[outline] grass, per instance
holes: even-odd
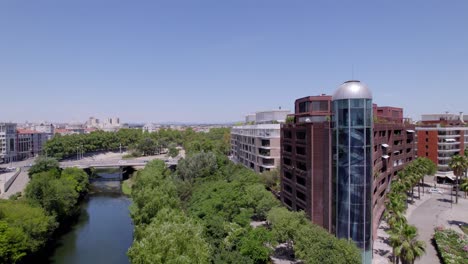
[[[125,195],[130,196],[131,196],[131,190],[133,182],[132,183],[132,178],[130,178],[128,179],[123,181],[122,184],[122,191]]]
[[[449,229],[444,229],[440,227],[435,230],[434,238],[436,243],[437,249],[441,257],[442,257],[443,263],[447,264],[451,263],[456,264],[468,264],[468,238],[466,235],[460,234],[453,230]]]
[[[463,225],[460,227],[464,233],[468,235],[468,225]]]

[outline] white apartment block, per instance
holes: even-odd
[[[280,164],[280,123],[283,123],[290,112],[290,110],[281,110],[263,111],[247,115],[245,120],[248,125],[236,126],[232,127],[231,132],[231,153],[233,161],[242,164],[246,167],[260,173],[274,169]]]
[[[258,125],[254,125],[236,126],[231,129],[231,152],[233,160],[238,163],[242,164],[246,167],[260,173],[274,169],[280,164],[280,124],[260,124]]]

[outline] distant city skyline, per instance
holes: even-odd
[[[0,90],[2,99],[0,121],[25,122],[84,122],[90,117],[118,116],[124,122],[157,122],[220,123],[243,121],[246,114],[280,108],[293,111],[294,99],[310,95],[332,94],[342,82],[355,78],[367,84],[373,93],[374,102],[381,106],[403,107],[405,115],[419,121],[422,114],[467,112],[468,56],[468,1],[339,1],[207,1],[143,1],[133,2],[97,1],[61,2],[45,1],[1,1],[0,6],[0,30],[2,34],[0,45]]]

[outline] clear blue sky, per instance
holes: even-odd
[[[0,121],[83,121],[90,117],[120,116],[123,121],[155,121],[223,122],[241,120],[246,113],[280,107],[292,109],[295,98],[324,93],[331,94],[342,82],[352,78],[352,69],[354,64],[354,78],[369,84],[377,104],[405,107],[405,115],[418,119],[422,113],[428,113],[468,111],[468,0],[436,1],[375,1],[344,0],[340,1],[211,0],[171,1],[109,1],[93,0],[65,1],[1,0],[0,5]]]

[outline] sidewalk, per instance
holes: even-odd
[[[373,264],[384,264],[391,263],[392,253],[392,249],[389,243],[389,239],[390,235],[386,232],[389,228],[388,224],[383,219],[379,225],[377,232],[377,237],[374,241],[373,248]],[[408,219],[410,215],[414,212],[414,210],[427,201],[432,198],[432,194],[425,193],[424,194],[421,187],[421,199],[414,198],[414,204],[408,204],[408,207],[404,216]],[[415,187],[415,191],[414,193],[417,197],[417,187]],[[425,188],[426,191],[429,188]]]

